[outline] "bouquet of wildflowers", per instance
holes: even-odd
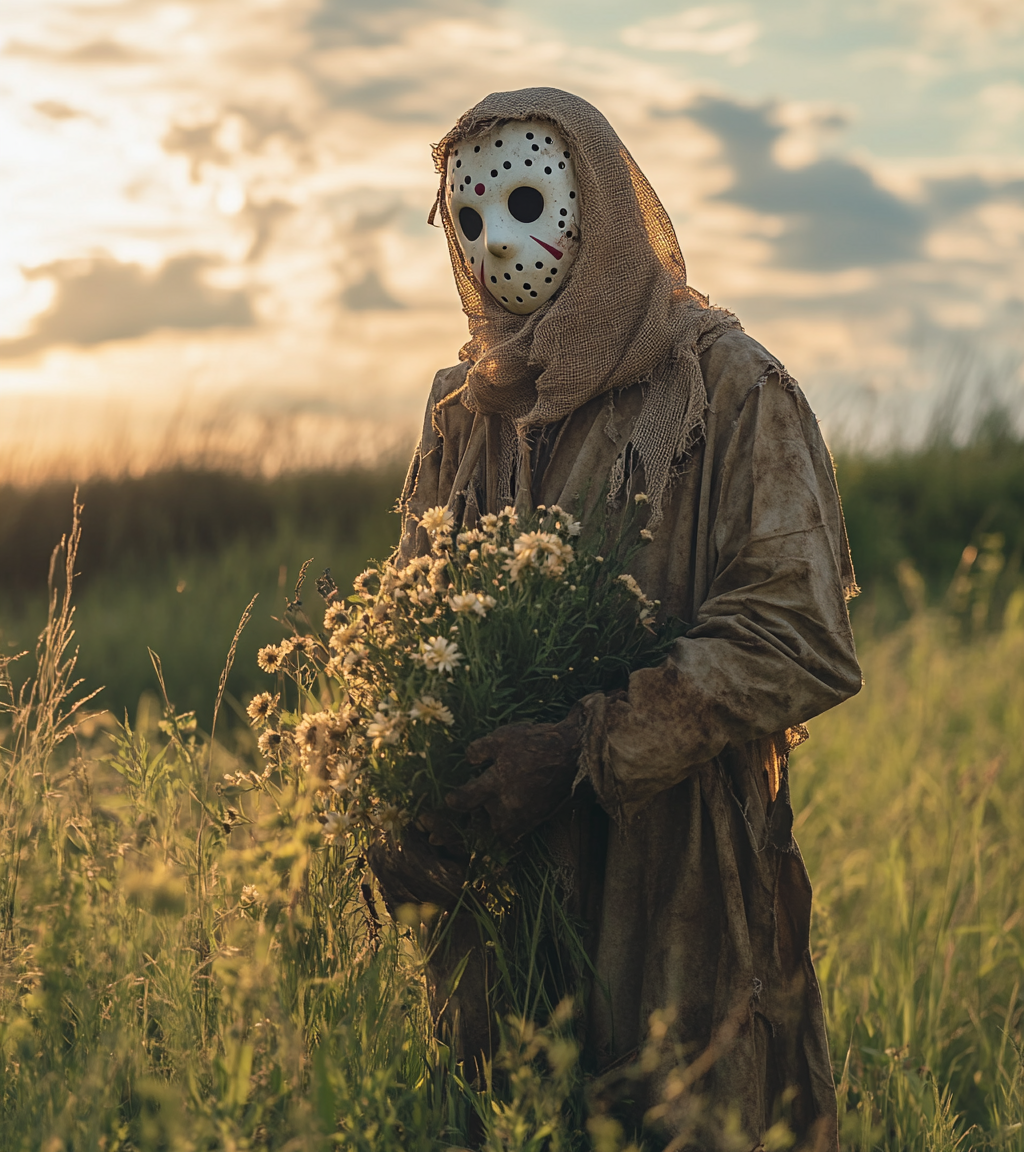
[[[482,517],[478,527],[455,534],[452,511],[437,506],[419,520],[431,543],[430,552],[403,563],[394,559],[362,572],[347,600],[330,590],[322,633],[298,635],[259,651],[260,666],[269,673],[288,671],[302,691],[296,712],[281,711],[279,694],[261,693],[248,707],[255,724],[264,726],[259,748],[271,761],[298,760],[319,795],[319,815],[327,842],[362,848],[384,834],[396,835],[422,811],[442,806],[445,794],[480,771],[467,763],[463,752],[473,740],[511,722],[557,722],[587,693],[624,686],[631,671],[659,660],[682,629],[677,623],[655,627],[658,603],[648,600],[626,568],[643,541],[624,532],[605,557],[597,551],[605,537],[585,541],[578,521],[557,506],[539,509],[527,522],[511,507]]]

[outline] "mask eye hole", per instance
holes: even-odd
[[[520,186],[511,192],[508,198],[508,208],[511,215],[517,220],[524,223],[530,223],[538,219],[544,209],[544,197],[537,189],[527,186]]]
[[[459,213],[459,222],[462,232],[469,241],[475,241],[481,234],[483,222],[479,214],[472,208],[467,206],[462,208]]]

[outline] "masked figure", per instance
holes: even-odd
[[[541,88],[492,94],[463,116],[434,152],[441,182],[437,204],[471,335],[457,366],[437,373],[403,495],[405,557],[429,548],[415,517],[441,503],[469,524],[483,511],[556,503],[586,517],[599,499],[620,505],[642,494],[651,541],[639,553],[632,573],[666,613],[691,623],[665,665],[635,672],[623,694],[587,696],[563,723],[501,729],[471,750],[485,771],[449,798],[451,808],[487,814],[496,833],[512,841],[539,826],[571,877],[571,900],[588,927],[594,977],[585,1026],[585,1053],[593,1072],[627,1066],[647,1040],[652,1013],[664,1042],[686,1056],[681,1089],[650,1085],[646,1101],[687,1146],[716,1148],[723,1128],[740,1129],[753,1149],[774,1121],[785,1116],[803,1148],[838,1149],[836,1102],[820,997],[808,947],[811,889],[792,831],[787,751],[802,738],[802,723],[856,693],[862,685],[845,603],[856,590],[831,460],[803,394],[781,364],[742,330],[737,319],[690,288],[674,230],[658,198],[605,118],[587,102],[560,90]],[[374,861],[389,901],[442,899],[458,883],[423,841]],[[469,971],[459,989],[463,1055],[485,1045],[478,983]],[[452,1003],[439,968],[431,989],[438,1010]]]

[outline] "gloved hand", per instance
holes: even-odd
[[[555,724],[514,724],[502,726],[489,735],[473,742],[467,750],[467,759],[474,765],[494,761],[480,776],[448,794],[446,804],[455,811],[468,812],[482,808],[489,817],[492,831],[506,843],[512,844],[545,821],[571,796],[573,783],[578,770],[578,754],[582,734],[583,712],[578,704],[561,723]]]

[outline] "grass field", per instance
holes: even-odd
[[[811,723],[812,740],[795,755],[792,775],[798,836],[816,889],[815,950],[825,996],[836,1078],[848,1109],[844,1131],[851,1148],[924,1149],[954,1147],[957,1133],[969,1132],[961,1147],[1024,1148],[1024,1051],[1021,1047],[1024,967],[1024,697],[1024,631],[1019,626],[963,644],[947,617],[922,615],[884,639],[863,646],[866,687],[858,698]]]
[[[79,560],[76,629],[81,651],[79,671],[93,687],[104,686],[98,702],[119,716],[134,716],[144,693],[150,701],[159,689],[146,648],[160,652],[171,698],[181,710],[196,710],[207,729],[222,666],[241,612],[254,594],[260,595],[229,681],[227,721],[233,718],[230,701],[250,696],[264,680],[255,663],[256,650],[281,634],[275,620],[290,597],[302,563],[313,558],[315,575],[328,566],[340,583],[347,584],[371,557],[387,556],[397,532],[397,519],[389,514],[402,483],[403,468],[395,466],[376,471],[303,474],[271,480],[210,471],[162,473],[119,481],[102,479],[82,486],[84,532]],[[74,486],[59,484],[27,491],[0,488],[0,643],[9,651],[28,648],[44,622],[46,573],[52,546],[67,529]]]
[[[275,627],[268,607],[240,643],[213,745],[207,738],[218,679],[237,619],[253,591],[263,588],[276,609],[310,551],[341,579],[386,550],[395,527],[385,514],[396,486],[393,477],[297,484],[288,500],[264,493],[270,513],[256,529],[247,517],[260,481],[241,486],[234,521],[211,514],[207,539],[167,531],[175,516],[150,492],[151,525],[124,512],[120,537],[105,523],[93,554],[82,553],[82,610],[73,642],[58,603],[27,705],[0,716],[0,1148],[13,1150],[221,1149],[440,1149],[463,1144],[474,1122],[491,1149],[617,1148],[615,1131],[595,1125],[589,1137],[565,1129],[562,1107],[576,1078],[558,1021],[539,1032],[511,1032],[493,1092],[468,1089],[429,1037],[414,948],[415,916],[401,929],[375,924],[356,875],[304,829],[302,788],[284,779],[260,795],[223,789],[223,775],[261,767],[249,730],[229,722],[232,704],[263,684],[251,654]],[[839,462],[865,597],[855,617],[867,681],[861,696],[811,724],[812,740],[794,754],[792,773],[799,839],[816,889],[814,944],[825,1001],[848,1150],[1024,1149],[1024,697],[1024,628],[1016,573],[1015,478],[1024,473],[1018,448],[929,458],[916,471],[905,461]],[[112,684],[103,702],[129,711],[130,730],[105,717],[62,744],[59,698],[73,676],[68,657],[79,640],[87,685]],[[43,622],[37,555],[26,545],[17,564],[1,549],[7,637],[20,639]],[[13,539],[14,509],[44,533],[43,495],[0,502],[0,537]],[[145,644],[160,651],[177,711],[200,706],[199,728],[164,711]],[[946,528],[944,540],[914,536],[928,517]],[[326,494],[311,514],[302,511],[311,488]]]
[[[312,557],[314,574],[329,566],[339,583],[347,583],[370,559],[387,555],[397,534],[397,519],[389,514],[401,485],[404,465],[397,463],[372,471],[301,473],[272,479],[206,469],[165,471],[134,478],[93,480],[82,485],[84,535],[79,563],[77,633],[81,649],[80,671],[91,686],[104,686],[98,701],[118,716],[135,715],[142,694],[158,692],[146,646],[160,652],[171,699],[207,727],[225,653],[241,611],[255,592],[260,595],[228,683],[228,721],[234,718],[230,703],[245,698],[262,684],[254,659],[256,650],[275,636],[276,622],[303,562]],[[1002,434],[1008,423],[983,422],[965,446],[939,436],[926,449],[880,457],[842,456],[837,466],[857,573],[865,594],[852,604],[855,625],[860,637],[881,635],[905,620],[915,602],[940,606],[960,620],[965,634],[1000,626],[1013,592],[1021,583],[1024,554],[1024,443]],[[44,620],[46,572],[51,548],[67,527],[73,485],[56,483],[28,489],[0,485],[0,652],[30,647]],[[975,561],[958,572],[965,546],[976,548]]]

